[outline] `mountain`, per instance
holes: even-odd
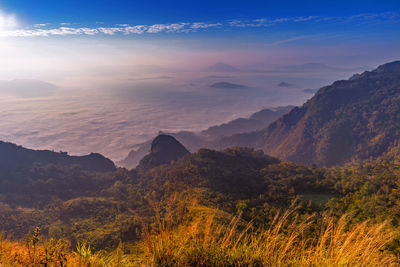
[[[212,127],[200,133],[191,135],[197,139],[190,142],[195,145],[188,145],[179,137],[179,133],[173,135],[190,150],[195,150],[201,147],[216,149],[222,149],[234,146],[240,146],[261,149],[269,155],[300,164],[316,164],[322,166],[328,166],[341,165],[349,162],[381,157],[395,157],[397,149],[400,143],[400,83],[400,60],[377,67],[377,69],[352,76],[349,80],[336,81],[331,85],[320,88],[314,96],[301,107],[292,109],[289,113],[279,118],[272,116],[264,121],[255,121],[253,116],[246,119],[238,119],[228,123]],[[123,166],[134,167],[136,162],[128,158],[123,162]],[[313,68],[322,67],[314,64],[310,64],[306,67]],[[267,114],[271,111],[263,111]],[[275,110],[274,115],[278,114]]]
[[[80,156],[70,156],[65,152],[56,153],[56,152],[45,150],[35,150],[29,149],[10,143],[0,141],[0,168],[5,174],[9,171],[19,170],[23,168],[29,168],[40,165],[48,165],[50,164],[64,166],[77,166],[83,170],[103,172],[114,171],[116,168],[113,162],[109,159],[97,153],[91,153],[90,155]]]
[[[216,88],[229,89],[246,88],[246,86],[240,84],[236,84],[228,82],[216,82],[209,86],[212,88]]]
[[[336,81],[332,85],[323,87],[308,101],[302,107],[296,108],[268,126],[266,130],[247,135],[235,136],[236,140],[230,139],[231,144],[249,141],[248,145],[263,149],[265,153],[287,160],[303,164],[315,164],[323,166],[329,166],[340,165],[353,160],[364,160],[383,156],[400,143],[400,60],[380,66],[374,70],[365,72],[348,80]]]
[[[217,142],[228,141],[247,143],[278,153],[281,148],[284,156],[306,164],[320,160],[321,165],[334,165],[353,160],[369,160],[331,168],[299,165],[266,155],[263,151],[250,148],[232,147],[220,151],[201,149],[191,154],[174,137],[162,134],[152,140],[150,154],[144,157],[138,169],[115,168],[111,161],[98,154],[74,158],[63,152],[31,150],[10,143],[0,142],[0,266],[171,266],[295,266],[342,262],[346,266],[399,266],[400,236],[399,188],[400,152],[400,61],[383,65],[371,72],[365,72],[353,79],[336,82],[319,90],[316,95],[301,107],[294,108],[264,129],[220,138]],[[249,118],[260,120],[274,114],[264,109]],[[200,135],[182,131],[182,137],[194,141]]]
[[[304,63],[306,64],[298,65],[292,65],[281,67],[282,70],[293,71],[303,71],[307,72],[320,71],[336,71],[341,69],[339,69],[334,67],[328,66],[324,64],[320,63]]]
[[[319,89],[304,89],[303,92],[311,94],[315,94],[318,90]]]
[[[175,161],[190,153],[184,146],[173,137],[169,135],[160,134],[152,141],[150,153],[143,158],[138,165],[138,169],[144,170],[148,170],[155,167]]]
[[[284,107],[279,107],[272,109],[264,109],[253,114],[247,118],[239,118],[232,121],[211,127],[198,133],[185,131],[174,133],[167,133],[172,136],[173,136],[178,140],[189,150],[193,152],[201,148],[216,148],[220,149],[228,147],[224,145],[224,141],[225,137],[229,136],[253,131],[263,129],[270,123],[274,121],[284,114],[288,113],[294,106],[286,106]],[[124,159],[116,164],[130,169],[136,167],[141,159],[149,152],[152,140],[150,140],[143,143],[135,145],[125,159]]]
[[[207,68],[207,71],[214,72],[235,72],[239,71],[239,69],[233,66],[220,62],[217,63]]]
[[[244,133],[248,132],[262,129],[266,127],[270,123],[274,121],[283,115],[289,112],[295,106],[285,106],[272,109],[264,109],[257,112],[253,114],[247,118],[239,118],[223,124],[215,126],[210,127],[206,130],[202,130],[201,134],[211,137],[219,137],[230,136],[236,134]]]
[[[282,87],[291,87],[294,85],[286,82],[281,82],[277,84],[277,86]]]
[[[50,83],[44,82],[39,80],[21,79],[14,79],[16,80],[4,81],[0,81],[0,93],[4,93],[8,95],[24,98],[42,97],[51,95],[57,91],[58,87]]]
[[[357,71],[369,69],[371,68],[367,67],[347,68],[329,66],[325,64],[321,63],[317,63],[311,62],[313,63],[307,63],[299,65],[294,65],[282,66],[276,69],[279,71],[298,72],[331,72],[350,71]]]

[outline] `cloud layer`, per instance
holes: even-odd
[[[195,32],[200,30],[213,29],[220,29],[224,30],[232,28],[270,27],[283,24],[328,23],[369,23],[373,24],[394,23],[400,23],[400,13],[395,13],[359,14],[347,17],[333,16],[328,17],[318,16],[294,17],[287,17],[271,19],[267,18],[260,18],[249,20],[232,20],[221,22],[210,23],[202,22],[183,22],[167,24],[139,25],[120,24],[110,27],[70,27],[71,23],[66,22],[60,23],[58,27],[51,27],[51,24],[46,23],[34,24],[31,28],[7,30],[7,28],[14,27],[18,24],[14,15],[6,15],[0,11],[0,29],[4,28],[0,32],[0,36],[19,37],[31,37],[40,36],[44,37],[53,36],[76,35],[113,35],[117,34],[128,35],[139,34],[171,33],[186,33]]]
[[[303,92],[303,88],[314,88],[316,83],[325,84],[327,80],[319,81],[318,75],[309,73],[307,78],[283,74],[278,77],[274,74],[265,75],[236,73],[234,77],[216,78],[200,72],[191,74],[169,73],[174,76],[155,76],[151,79],[130,80],[125,83],[80,90],[68,88],[59,88],[49,91],[47,95],[43,94],[32,97],[26,88],[50,87],[48,84],[30,80],[0,82],[0,88],[7,86],[10,90],[0,92],[0,112],[2,116],[0,123],[0,140],[10,141],[30,148],[68,151],[72,154],[81,155],[93,152],[99,152],[115,160],[119,160],[125,157],[135,144],[145,141],[155,136],[160,130],[170,132],[186,130],[197,131],[205,129],[210,126],[248,115],[265,107],[292,104],[302,104],[311,94]],[[301,86],[288,88],[275,86],[282,80]],[[209,86],[217,82],[223,82],[231,86],[220,88],[213,88]],[[329,81],[337,78],[339,74],[333,73]],[[243,84],[248,87],[235,86],[231,85]],[[19,95],[15,94],[18,88]]]

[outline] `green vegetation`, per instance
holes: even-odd
[[[308,266],[325,261],[340,265],[339,258],[351,266],[355,262],[364,262],[394,264],[394,259],[400,255],[400,235],[399,184],[400,164],[394,161],[373,161],[368,163],[335,168],[322,169],[297,165],[266,156],[260,151],[244,148],[233,148],[220,152],[202,149],[196,153],[187,155],[177,161],[145,171],[119,169],[106,173],[85,171],[75,166],[37,166],[1,177],[0,183],[8,187],[0,187],[0,214],[1,228],[7,235],[4,241],[9,250],[2,249],[2,261],[5,265],[15,253],[26,260],[31,259],[25,245],[11,240],[22,240],[28,229],[40,228],[39,241],[35,243],[37,253],[33,262],[41,261],[48,250],[45,246],[56,246],[54,256],[47,256],[51,262],[65,254],[70,266],[89,263],[93,266],[107,266],[108,261],[126,262],[127,266],[148,264],[171,260],[181,266],[202,262],[209,267],[224,258],[226,266],[230,263],[269,265],[268,259],[284,266],[290,264]],[[266,243],[266,235],[278,234],[279,243]],[[356,252],[361,245],[372,249],[366,254]],[[333,241],[322,243],[322,240],[338,240],[332,248]],[[232,236],[226,241],[226,235],[232,232]],[[279,226],[280,231],[270,233]],[[290,241],[291,247],[284,247]],[[283,217],[276,216],[283,212]]]

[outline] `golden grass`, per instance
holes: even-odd
[[[189,214],[178,225],[158,217],[158,228],[153,232],[145,231],[143,240],[135,245],[136,251],[130,250],[130,254],[125,254],[123,244],[111,252],[102,251],[92,252],[89,245],[80,242],[75,249],[71,250],[69,244],[64,241],[51,240],[44,242],[39,242],[39,237],[35,234],[27,238],[26,242],[16,242],[5,239],[0,235],[0,267],[17,266],[81,266],[85,267],[110,266],[399,266],[399,260],[384,248],[393,239],[393,234],[387,229],[386,224],[370,224],[366,222],[349,227],[345,216],[337,221],[329,217],[325,218],[316,225],[312,217],[300,220],[291,212],[287,212],[280,216],[276,216],[272,223],[264,229],[254,229],[250,223],[245,223],[238,217],[233,218],[230,222],[222,223],[216,212],[210,209],[196,206],[193,213]]]
[[[66,242],[61,240],[55,241],[52,239],[41,244],[36,244],[33,247],[31,243],[18,242],[7,240],[0,240],[0,267],[29,266],[58,266],[62,267],[66,266],[77,267],[94,267],[113,266],[117,267],[124,266],[134,266],[133,259],[129,256],[124,254],[121,243],[117,249],[109,253],[102,251],[93,254],[89,245],[83,244],[78,244],[76,251],[71,251],[69,244]]]
[[[234,218],[228,226],[215,225],[212,214],[208,218],[191,221],[174,229],[169,229],[162,223],[157,233],[146,233],[146,241],[148,265],[155,266],[399,266],[399,262],[394,255],[384,250],[385,246],[390,242],[393,236],[384,223],[371,225],[366,222],[346,229],[347,223],[346,216],[336,222],[328,217],[324,219],[319,232],[311,234],[307,230],[311,225],[311,220],[305,220],[301,222],[294,220],[289,220],[290,212],[286,212],[283,216],[276,216],[274,222],[266,229],[253,230],[249,224],[239,230],[239,218]]]

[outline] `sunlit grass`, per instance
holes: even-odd
[[[288,219],[290,211],[281,216],[276,216],[272,224],[266,229],[252,229],[250,224],[244,227],[238,227],[240,221],[239,217],[235,218],[226,226],[222,226],[215,223],[212,215],[204,219],[199,219],[173,229],[169,229],[162,223],[157,233],[147,233],[145,243],[147,247],[146,251],[150,265],[157,266],[399,266],[396,257],[383,249],[390,242],[393,236],[386,228],[385,223],[370,225],[366,222],[346,229],[348,224],[345,216],[338,221],[325,217],[319,231],[310,234],[307,230],[311,225],[312,220],[297,221]]]
[[[398,266],[399,263],[395,256],[385,249],[386,245],[392,240],[393,235],[387,228],[385,223],[379,224],[369,224],[367,221],[350,227],[345,216],[338,220],[328,217],[315,221],[312,217],[301,219],[295,216],[296,212],[287,212],[282,215],[277,215],[267,228],[259,229],[253,228],[251,223],[246,223],[238,217],[234,217],[230,222],[223,223],[216,211],[196,206],[178,224],[171,222],[172,217],[166,216],[162,218],[158,217],[158,227],[154,230],[144,231],[143,240],[133,246],[136,250],[131,249],[128,254],[122,243],[114,250],[110,252],[104,251],[93,252],[89,244],[79,242],[74,249],[66,241],[58,240],[41,241],[36,231],[27,238],[25,242],[17,242],[9,240],[0,235],[0,266],[134,266]]]
[[[73,251],[67,241],[59,240],[56,241],[52,239],[42,243],[36,243],[32,245],[32,238],[34,234],[28,242],[17,242],[8,240],[3,237],[0,241],[0,267],[23,266],[61,266],[84,267],[94,267],[113,266],[117,267],[130,266],[134,266],[133,256],[125,255],[121,243],[113,252],[101,251],[95,253],[91,250],[90,246],[85,243],[78,243],[77,247]]]

